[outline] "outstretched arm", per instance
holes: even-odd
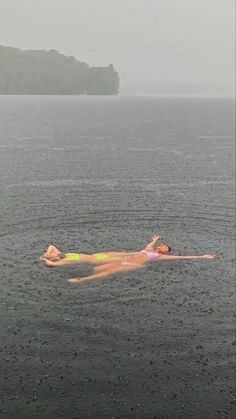
[[[187,259],[214,259],[215,257],[215,255],[205,254],[206,255],[192,256],[185,256],[175,255],[171,256],[162,254],[158,259],[161,260],[170,260]]]
[[[154,249],[154,247],[155,243],[161,238],[157,235],[153,235],[152,241],[145,247],[146,252],[147,251],[153,251]]]

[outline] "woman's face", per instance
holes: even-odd
[[[169,251],[169,247],[167,245],[163,244],[161,244],[161,245],[157,247],[156,251],[159,253],[168,253]]]

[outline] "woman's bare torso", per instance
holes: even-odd
[[[89,255],[85,253],[80,253],[80,262],[83,263],[88,263],[92,265],[101,265],[105,263],[120,262],[124,262],[124,261],[132,263],[142,264],[150,260],[148,256],[144,253],[138,252],[105,252],[103,253],[96,253],[92,255]],[[105,255],[101,259],[96,256],[98,255]]]
[[[80,255],[80,262],[82,263],[97,264],[95,265],[100,264],[116,262],[127,260],[127,261],[131,261],[135,263],[144,263],[148,258],[146,255],[139,252],[105,252],[103,253],[94,254],[90,255],[82,253]],[[104,255],[104,257],[99,258],[98,255]]]

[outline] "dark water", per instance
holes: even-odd
[[[234,99],[215,98],[29,97],[1,96],[0,101],[0,247],[3,264],[1,269],[2,337],[1,381],[5,394],[1,415],[11,418],[141,418],[233,418],[234,400],[233,354],[235,346],[232,317],[234,265]],[[173,253],[192,254],[217,253],[216,261],[175,262],[171,264],[149,265],[146,270],[112,277],[102,282],[73,287],[66,282],[66,278],[87,273],[89,268],[48,270],[38,262],[38,258],[48,243],[54,243],[64,251],[140,250],[149,241],[153,233],[158,233],[173,249]]]

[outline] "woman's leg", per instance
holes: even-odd
[[[134,264],[110,263],[112,264],[107,264],[96,267],[93,271],[95,273],[86,277],[78,278],[72,278],[68,280],[69,282],[74,283],[84,282],[86,281],[109,276],[115,273],[131,271],[132,271],[140,268],[144,266],[141,264]]]
[[[97,273],[112,269],[112,268],[116,267],[121,263],[117,262],[109,262],[105,263],[101,265],[95,267],[92,272],[95,273]]]

